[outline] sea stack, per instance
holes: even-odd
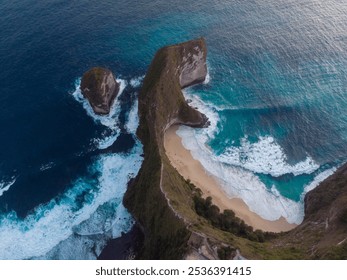
[[[81,91],[83,95],[89,102],[93,110],[96,114],[103,115],[109,114],[113,102],[119,91],[119,83],[117,83],[112,72],[108,69],[99,67],[95,67],[84,73],[81,82]]]

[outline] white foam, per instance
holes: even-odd
[[[130,81],[130,85],[134,88],[135,88],[139,87],[142,83],[143,79],[144,79],[145,75],[141,76],[135,78],[132,78]]]
[[[303,218],[303,212],[302,205],[299,203],[288,199],[276,193],[269,191],[261,180],[253,173],[242,168],[228,165],[220,161],[218,157],[213,154],[208,148],[205,148],[196,135],[194,129],[186,127],[182,127],[176,132],[182,138],[182,142],[185,148],[190,150],[194,158],[200,161],[200,162],[207,171],[209,173],[217,178],[220,184],[228,195],[230,198],[236,197],[240,198],[249,206],[250,210],[256,213],[265,219],[270,220],[277,220],[282,216],[292,223],[300,223]]]
[[[69,238],[63,241],[57,246],[53,248],[50,252],[43,256],[31,258],[33,259],[54,260],[58,259],[59,260],[95,260],[107,243],[102,237],[96,236],[92,238],[88,236],[72,235]]]
[[[311,174],[319,168],[319,165],[315,163],[313,159],[309,156],[304,160],[293,165],[288,164],[286,155],[281,147],[272,136],[267,136],[265,137],[260,137],[257,143],[250,143],[247,138],[241,139],[241,146],[233,146],[226,149],[224,153],[219,156],[219,160],[228,164],[242,167],[256,173],[270,174],[275,177],[290,173],[294,174],[296,176],[302,174]]]
[[[55,199],[44,205],[37,207],[34,213],[28,216],[23,220],[18,219],[14,212],[0,218],[0,259],[23,259],[43,256],[57,250],[57,246],[65,246],[63,241],[68,240],[75,233],[82,232],[86,235],[103,234],[108,238],[111,234],[114,238],[120,236],[122,231],[127,232],[132,224],[132,218],[122,205],[122,200],[128,180],[136,175],[141,165],[142,159],[140,155],[142,151],[141,143],[137,143],[130,155],[109,154],[101,156],[91,168],[96,174],[100,174],[96,182],[90,182],[86,179],[79,179],[73,185],[59,200]],[[78,206],[78,199],[82,194],[86,199],[82,206]],[[100,223],[93,223],[99,219],[104,222],[102,227]],[[103,237],[99,236],[100,242],[105,243]]]
[[[14,184],[16,180],[15,176],[14,178],[13,176],[9,182],[4,181],[0,181],[0,197],[2,196],[4,192],[8,191],[13,184]]]
[[[49,169],[53,167],[55,164],[54,162],[50,162],[46,164],[42,164],[40,167],[40,171],[44,171]]]
[[[136,100],[133,105],[128,115],[127,122],[126,121],[125,127],[129,133],[135,134],[139,124],[138,111],[138,100]]]
[[[207,63],[207,74],[203,83],[204,84],[209,84],[211,80],[210,71],[211,73],[211,68],[208,62]]]
[[[100,139],[94,139],[94,140],[97,144],[98,149],[105,149],[111,146],[117,139],[119,135],[120,130],[118,129],[113,131],[112,131],[111,135]]]
[[[254,143],[250,143],[247,138],[241,139],[241,146],[232,146],[226,149],[226,151],[218,157],[218,161],[232,165],[242,167],[256,173],[270,174],[271,175],[277,177],[285,174],[292,173],[296,176],[302,174],[311,174],[319,168],[319,166],[309,155],[305,160],[292,165],[288,164],[286,155],[281,146],[277,143],[273,137],[269,136],[265,137],[260,137],[258,142]],[[207,116],[210,122],[210,126],[207,128],[195,130],[194,136],[200,140],[196,142],[202,150],[210,150],[206,143],[211,139],[213,139],[218,131],[218,123],[220,123],[220,119],[218,113],[218,109],[212,104],[204,102],[196,95],[191,92],[186,90],[184,94],[186,98],[192,100],[189,105],[195,107]]]
[[[191,89],[185,89],[183,92],[185,98],[190,100],[192,101],[188,104],[194,108],[198,108],[199,111],[205,114],[208,118],[210,123],[209,127],[202,129],[197,129],[196,132],[199,136],[202,142],[206,143],[209,139],[214,137],[217,132],[218,134],[218,124],[220,120],[219,116],[216,109],[215,108],[212,104],[205,102],[203,102],[196,94],[195,95]]]
[[[316,187],[323,181],[334,173],[338,169],[335,167],[328,169],[320,173],[316,176],[312,182],[304,187],[304,191],[302,195],[302,201],[305,195],[305,194],[312,190]]]
[[[119,93],[115,99],[108,115],[99,115],[95,114],[87,99],[84,98],[81,91],[80,86],[81,80],[80,78],[76,80],[75,84],[76,88],[74,92],[72,94],[76,101],[77,101],[82,104],[88,115],[93,118],[93,119],[96,123],[100,123],[105,126],[106,126],[111,129],[115,129],[118,128],[117,124],[117,120],[120,110],[120,105],[119,98],[124,90],[127,84],[128,83],[124,80],[120,79],[116,79],[116,80],[120,85]]]
[[[119,93],[114,101],[112,106],[108,115],[99,115],[95,114],[87,99],[83,97],[80,87],[81,80],[80,78],[75,81],[75,90],[72,94],[76,101],[82,104],[83,107],[86,111],[89,116],[97,123],[107,127],[110,131],[107,137],[103,137],[100,139],[94,139],[97,143],[99,149],[103,149],[107,148],[112,145],[119,135],[120,131],[118,124],[118,118],[121,108],[119,98],[123,92],[127,84],[125,80],[119,79],[115,79],[120,85]]]
[[[211,104],[204,103],[203,101],[189,92],[185,92],[186,98],[192,99],[191,106],[196,107],[210,119],[211,123],[210,127],[206,129],[195,129],[182,126],[177,130],[177,134],[182,138],[182,142],[185,148],[191,151],[193,157],[201,162],[206,171],[217,178],[228,196],[241,198],[247,204],[251,210],[267,220],[278,220],[282,215],[288,222],[299,224],[302,222],[304,215],[303,195],[301,201],[297,202],[282,196],[274,186],[270,191],[255,173],[263,173],[278,176],[288,173],[293,173],[294,175],[305,174],[310,174],[320,167],[308,156],[305,160],[294,165],[289,165],[286,161],[286,156],[283,150],[280,146],[271,136],[260,138],[258,142],[252,144],[246,138],[241,141],[241,147],[231,147],[224,153],[218,156],[214,154],[207,144],[209,140],[213,138],[218,130],[217,125],[219,121],[218,110]],[[305,190],[312,189],[318,185],[318,183],[335,171],[332,169],[318,174]]]

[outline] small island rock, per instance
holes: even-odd
[[[105,68],[95,67],[84,73],[81,82],[81,91],[83,95],[89,102],[93,110],[96,114],[103,115],[109,114],[113,102],[119,91],[119,83],[117,83],[112,72]]]

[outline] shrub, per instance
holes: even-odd
[[[244,237],[252,241],[260,242],[264,242],[269,239],[276,237],[276,233],[266,232],[264,233],[263,231],[259,230],[254,231],[253,227],[249,226],[242,220],[238,218],[232,210],[224,210],[223,213],[220,213],[220,209],[212,203],[212,197],[208,196],[205,200],[202,196],[202,191],[194,186],[189,180],[187,182],[193,190],[193,198],[195,210],[198,215],[203,217],[209,221],[213,226],[217,228],[234,234],[241,237]],[[221,250],[221,254],[225,257],[225,252]]]

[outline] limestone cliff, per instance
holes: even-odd
[[[83,76],[81,82],[81,89],[82,93],[89,102],[94,112],[98,114],[104,115],[109,113],[113,102],[119,91],[119,85],[116,81],[111,71],[107,69],[99,67],[95,67],[86,72]]]

